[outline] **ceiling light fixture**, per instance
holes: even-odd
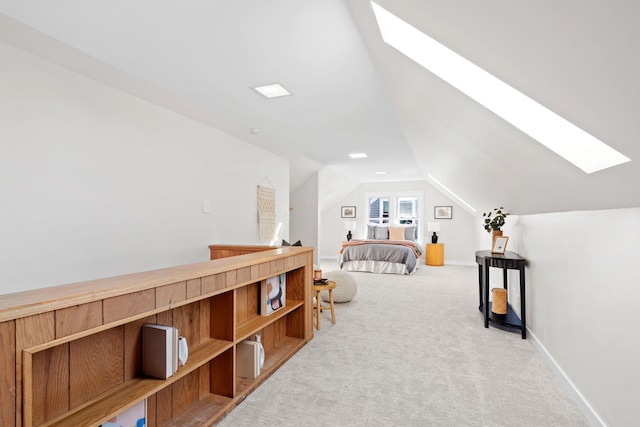
[[[388,172],[383,171],[379,171],[374,174],[378,175],[384,175]]]
[[[288,90],[278,83],[274,83],[271,84],[259,86],[252,88],[257,92],[267,98],[273,98],[287,96],[292,95]]]
[[[348,155],[354,159],[364,158],[369,157],[364,153],[352,153]]]
[[[376,4],[371,2],[382,37],[385,42],[448,83],[587,173],[591,173],[630,161],[630,159],[604,143],[500,80],[402,20]]]

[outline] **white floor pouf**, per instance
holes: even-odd
[[[357,295],[357,283],[354,276],[348,272],[342,271],[328,271],[323,276],[329,280],[336,282],[336,287],[333,292],[334,303],[343,303],[351,301]],[[329,297],[328,292],[321,292],[322,301],[329,302]]]

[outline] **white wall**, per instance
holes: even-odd
[[[337,260],[342,241],[346,240],[345,219],[341,218],[341,206],[356,206],[356,215],[357,229],[354,234],[355,238],[366,238],[366,217],[365,193],[374,192],[398,192],[419,191],[424,193],[423,225],[429,221],[433,221],[434,206],[442,205],[453,206],[453,218],[449,220],[438,220],[441,224],[441,230],[438,234],[439,238],[438,242],[445,244],[445,263],[459,263],[472,265],[474,262],[476,219],[425,180],[412,182],[400,182],[366,183],[359,186],[336,205],[322,212],[321,219],[320,253],[322,259],[333,259]],[[424,244],[431,242],[430,235],[426,230],[426,225],[420,242]]]
[[[0,43],[0,246],[0,293],[5,293],[206,260],[210,243],[258,243],[256,187],[264,182],[276,187],[276,220],[284,222],[283,236],[288,237],[289,176],[288,161],[221,132],[61,68],[13,47]],[[212,213],[203,214],[203,200],[212,200]]]
[[[638,388],[640,381],[640,308],[640,274],[637,267],[640,242],[640,208],[575,212],[509,217],[504,235],[509,235],[508,249],[527,258],[526,278],[527,286],[527,325],[542,351],[573,386],[578,396],[582,398],[586,409],[593,412],[593,419],[608,426],[628,426],[637,424]]]
[[[300,239],[304,246],[309,246],[314,247],[314,263],[319,264],[318,253],[319,215],[318,172],[314,174],[290,194],[290,200],[291,205],[290,216],[290,244]]]

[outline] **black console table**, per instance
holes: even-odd
[[[490,320],[497,325],[509,328],[520,328],[522,339],[526,339],[526,311],[525,288],[525,269],[526,259],[512,252],[506,252],[502,254],[493,253],[489,250],[483,250],[475,253],[479,271],[479,310],[484,313],[484,326],[488,329]],[[500,268],[503,269],[503,288],[508,290],[507,270],[512,269],[519,270],[520,298],[520,310],[521,318],[518,317],[509,304],[507,304],[507,315],[497,315],[491,311],[491,304],[489,301],[489,273],[490,267]]]

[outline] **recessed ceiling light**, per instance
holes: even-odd
[[[590,173],[630,161],[630,159],[604,143],[505,83],[384,9],[372,2],[372,5],[383,40],[388,44],[508,122],[587,173]]]
[[[260,86],[254,87],[253,89],[262,95],[267,98],[273,98],[287,96],[292,95],[288,90],[278,83],[273,83],[275,84],[271,84]]]
[[[378,175],[384,175],[388,172],[383,171],[379,171],[374,174]]]
[[[368,156],[364,153],[353,153],[349,154],[350,157],[355,159],[360,158],[365,158]]]

